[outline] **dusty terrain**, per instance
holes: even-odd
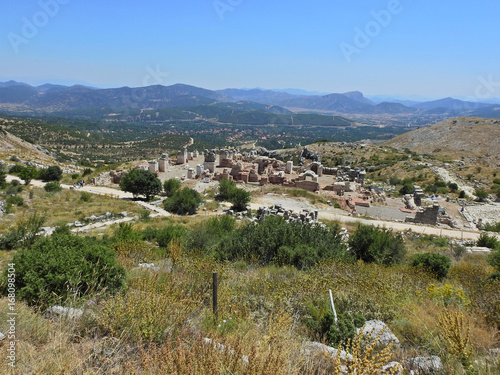
[[[384,145],[402,149],[407,148],[421,154],[440,154],[447,155],[458,158],[463,156],[465,157],[473,155],[482,157],[484,161],[495,165],[500,163],[500,142],[491,142],[500,139],[500,120],[479,118],[463,117],[461,118],[451,118],[433,125],[416,130],[399,136],[384,143]]]

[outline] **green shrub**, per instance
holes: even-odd
[[[16,195],[14,196],[8,196],[6,199],[6,203],[15,206],[22,206],[24,203],[24,201],[22,197]]]
[[[403,185],[402,188],[400,188],[399,192],[401,195],[412,194],[414,191],[413,185],[408,183],[408,184]]]
[[[438,189],[438,187],[437,186],[433,184],[434,185],[429,185],[424,188],[424,192],[429,193],[436,193]]]
[[[26,218],[19,220],[14,227],[0,238],[0,249],[11,250],[23,246],[28,248],[40,237],[39,233],[41,228],[45,222],[46,218],[42,215],[39,215],[36,211],[33,214]]]
[[[92,169],[88,168],[86,168],[83,170],[82,177],[84,177],[91,174],[92,173]]]
[[[119,223],[119,227],[115,230],[113,238],[113,242],[128,241],[137,241],[142,240],[142,238],[141,233],[133,229],[133,224],[129,223]]]
[[[164,200],[164,209],[170,212],[181,215],[190,214],[195,214],[199,206],[203,200],[199,193],[195,190],[187,188],[176,191],[172,197]]]
[[[151,211],[147,209],[144,209],[140,211],[140,221],[145,222],[149,222],[151,220],[150,213],[151,215]]]
[[[446,277],[451,266],[451,260],[447,257],[443,255],[435,253],[422,253],[424,254],[419,254],[412,258],[411,263],[410,263],[412,267],[419,268],[423,269],[435,275],[438,280],[442,280]]]
[[[6,180],[6,175],[7,175],[5,171],[1,170],[0,171],[0,189],[4,189],[6,186],[7,185]]]
[[[484,224],[482,229],[486,231],[496,232],[500,232],[500,221],[497,222],[492,224],[486,223],[488,224]]]
[[[140,232],[142,239],[146,241],[152,241],[156,239],[157,229],[150,227],[148,227],[146,228]]]
[[[21,183],[17,180],[13,180],[7,188],[6,190],[6,194],[9,195],[14,195],[18,194],[24,190],[24,186],[20,184]]]
[[[436,179],[434,185],[439,188],[440,187],[447,187],[447,185],[444,181]]]
[[[393,233],[392,230],[365,225],[361,224],[349,241],[351,249],[356,258],[368,263],[375,263],[387,265],[402,263],[405,259],[406,251],[402,235]]]
[[[58,181],[62,179],[63,175],[62,169],[58,166],[51,166],[46,169],[43,169],[39,171],[39,178],[46,181]]]
[[[224,179],[219,181],[219,193],[215,198],[220,201],[226,200],[233,203],[232,209],[236,211],[242,211],[246,210],[246,206],[250,201],[250,193],[242,189],[236,187],[235,181]]]
[[[360,328],[365,324],[366,320],[364,316],[360,314],[339,313],[337,316],[337,321],[336,323],[334,313],[329,309],[318,321],[310,320],[307,325],[312,329],[315,335],[325,339],[328,345],[336,347],[340,344],[347,345],[347,341],[353,338],[356,333],[356,328]]]
[[[458,197],[460,199],[464,199],[466,195],[465,191],[461,190]]]
[[[45,184],[44,188],[46,192],[58,192],[62,190],[62,188],[59,183],[58,181],[53,181]]]
[[[500,271],[497,271],[491,274],[487,277],[487,282],[500,282]]]
[[[476,191],[475,189],[475,194],[477,198],[477,201],[482,202],[484,202],[488,197],[488,193],[485,191],[481,189],[477,189]]]
[[[479,238],[477,242],[477,246],[482,247],[487,247],[491,249],[493,249],[500,248],[500,242],[495,236],[491,236],[485,233],[482,233]]]
[[[298,222],[287,223],[282,217],[274,216],[269,216],[259,223],[250,223],[233,231],[213,249],[215,257],[221,260],[235,260],[242,259],[250,261],[256,261],[262,264],[276,263],[281,264],[292,264],[302,267],[311,265],[319,260],[331,258],[344,259],[349,257],[340,235],[340,227],[336,224],[326,228]]]
[[[449,239],[445,237],[438,237],[431,235],[425,235],[417,239],[420,242],[426,242],[435,245],[439,247],[445,247],[449,245]]]
[[[80,201],[85,202],[89,202],[92,196],[90,193],[86,192],[82,192],[80,196]]]
[[[182,239],[186,232],[185,228],[181,226],[176,226],[172,225],[159,229],[156,233],[156,240],[159,246],[165,248],[170,244],[171,240],[178,240]]]
[[[19,177],[23,180],[25,185],[29,185],[32,179],[36,178],[38,176],[38,172],[35,166],[26,166],[24,168],[23,166],[19,172]]]
[[[494,267],[499,271],[500,271],[500,248],[496,248],[498,249],[494,250],[489,254],[487,259],[489,264]]]
[[[16,164],[12,166],[8,169],[9,174],[13,174],[17,175],[22,171],[24,167],[21,165]]]
[[[292,265],[299,269],[305,269],[309,268],[318,262],[320,258],[315,248],[309,246],[304,244],[300,244],[295,247],[283,246],[278,249],[277,256],[277,263],[281,265]]]
[[[16,297],[25,301],[30,305],[46,306],[58,303],[63,303],[69,299],[86,295],[96,292],[104,291],[112,293],[117,291],[123,286],[125,275],[125,269],[116,263],[114,251],[93,239],[64,234],[55,234],[49,238],[43,238],[35,242],[30,249],[24,249],[16,253],[11,263],[15,263],[16,277]],[[0,284],[4,295],[7,290],[7,270],[5,268]]]
[[[173,178],[172,179],[166,180],[164,183],[163,187],[167,197],[172,197],[176,191],[180,189],[182,184],[180,180]]]
[[[394,177],[390,177],[389,182],[390,185],[399,185],[403,184],[403,181],[402,180],[398,178],[393,176]]]
[[[448,188],[444,187],[438,187],[437,190],[437,194],[445,195],[446,194],[449,192]]]
[[[221,241],[233,231],[235,227],[236,221],[234,218],[228,215],[223,215],[221,216],[208,219],[189,231],[186,237],[186,248],[191,249],[196,251],[207,252],[214,246]]]

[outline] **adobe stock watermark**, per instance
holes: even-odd
[[[483,75],[478,77],[479,84],[477,86],[475,90],[475,97],[480,100],[488,99],[493,97],[495,93],[500,89],[500,82],[495,82],[491,73],[486,79]]]
[[[112,107],[113,111],[121,114],[126,116],[130,114],[130,109],[135,109],[139,108],[141,102],[146,101],[148,94],[146,90],[142,90],[138,89],[132,90],[130,95],[122,95],[119,99],[119,107]],[[142,85],[145,86],[157,85],[161,85],[170,74],[161,70],[160,65],[156,65],[154,68],[150,66],[146,66],[146,73],[142,80]]]
[[[21,21],[22,23],[20,33],[8,32],[7,36],[12,48],[16,54],[20,52],[20,46],[29,43],[29,41],[36,37],[41,29],[47,26],[50,20],[58,15],[62,6],[67,4],[72,0],[39,0],[38,3],[40,10],[36,12],[30,17],[22,17]]]
[[[355,54],[359,55],[362,51],[364,49],[369,46],[373,39],[380,35],[383,29],[389,26],[394,16],[400,14],[404,9],[400,0],[389,0],[386,8],[379,11],[372,10],[370,13],[372,20],[368,21],[363,28],[357,27],[353,28],[355,33],[352,43],[341,42],[339,46],[348,64],[352,62],[352,56]]]
[[[7,350],[7,365],[14,368],[16,364],[16,318],[17,314],[16,309],[16,298],[15,277],[16,279],[15,264],[13,263],[8,264],[7,276],[8,308],[7,317],[8,331],[6,332]]]
[[[218,16],[221,21],[224,21],[224,17],[225,13],[229,12],[233,12],[243,1],[244,0],[214,0],[213,3],[214,8]]]

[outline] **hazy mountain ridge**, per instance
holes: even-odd
[[[13,111],[22,110],[51,113],[55,112],[81,110],[93,110],[97,108],[109,108],[117,110],[127,108],[142,110],[198,105],[209,105],[220,103],[251,102],[268,106],[257,109],[273,113],[286,114],[292,110],[304,112],[313,111],[344,115],[349,114],[383,114],[394,115],[417,114],[441,114],[450,116],[481,115],[481,108],[495,107],[490,103],[471,102],[450,98],[417,103],[400,101],[396,102],[384,102],[377,104],[358,91],[320,95],[295,95],[288,92],[257,89],[237,89],[211,90],[184,84],[176,84],[169,86],[157,85],[133,88],[127,87],[100,89],[79,85],[70,86],[56,85],[49,83],[35,87],[16,81],[0,82],[0,108]]]

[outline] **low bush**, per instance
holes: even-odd
[[[484,190],[480,189],[476,189],[478,190],[475,190],[475,194],[477,198],[476,200],[479,202],[485,202],[488,197],[488,193]]]
[[[232,209],[236,211],[242,211],[246,210],[246,206],[250,201],[250,193],[242,189],[236,187],[235,181],[224,179],[219,181],[219,193],[216,197],[216,199],[221,201],[226,200],[233,203]]]
[[[187,188],[176,191],[172,197],[164,200],[164,209],[170,212],[181,215],[190,214],[195,214],[199,206],[203,200],[199,193],[195,190]]]
[[[92,196],[90,193],[86,192],[82,192],[80,196],[80,201],[85,202],[89,202]]]
[[[287,223],[283,218],[276,216],[269,216],[259,223],[250,223],[231,232],[214,250],[215,257],[221,260],[232,260],[243,259],[251,261],[256,261],[261,264],[294,264],[300,267],[308,266],[320,260],[330,258],[345,259],[350,258],[341,237],[339,225],[335,224],[326,228],[298,222]]]
[[[482,247],[486,247],[492,249],[500,248],[500,242],[495,236],[491,236],[485,233],[482,233],[479,238],[477,242],[477,246]]]
[[[84,177],[91,174],[92,173],[92,169],[88,168],[86,168],[83,170],[82,177]]]
[[[9,205],[17,206],[21,206],[24,204],[24,200],[22,197],[15,195],[13,196],[8,196],[6,199],[6,203]]]
[[[339,313],[337,317],[337,321],[336,323],[334,313],[330,310],[329,310],[321,316],[320,316],[318,320],[311,319],[306,323],[313,332],[315,336],[325,340],[329,346],[337,347],[340,343],[343,346],[356,335],[356,328],[360,328],[365,324],[366,320],[364,316],[356,313],[352,314],[348,313]]]
[[[0,170],[0,189],[4,189],[7,185],[6,180],[6,172],[2,170]]]
[[[182,239],[186,232],[185,227],[172,225],[159,229],[156,233],[155,237],[157,242],[159,246],[165,248],[169,245],[172,240],[178,240]]]
[[[406,254],[406,250],[403,238],[400,234],[393,233],[392,230],[365,225],[359,225],[356,231],[349,241],[349,245],[356,258],[368,263],[375,263],[387,265],[391,265],[398,264],[403,262]]]
[[[489,264],[495,268],[499,271],[500,271],[500,248],[497,248],[490,253],[487,259]]]
[[[180,189],[182,184],[180,180],[173,178],[172,179],[166,180],[163,185],[164,190],[167,196],[168,197],[172,197],[176,191]]]
[[[62,187],[60,185],[58,181],[53,181],[45,184],[44,189],[47,192],[57,192],[62,191]]]
[[[43,169],[39,171],[39,178],[46,181],[58,181],[62,179],[63,175],[62,169],[58,166],[51,166],[46,169]]]
[[[203,253],[207,253],[217,244],[230,234],[235,229],[236,220],[232,217],[228,215],[223,215],[217,218],[211,218],[190,230],[186,238],[186,248],[195,251],[200,251]]]
[[[447,257],[443,255],[435,253],[422,253],[424,254],[419,254],[412,258],[410,263],[412,267],[419,268],[431,273],[436,276],[437,280],[442,280],[446,277],[451,266],[451,260]]]
[[[24,300],[30,305],[47,306],[59,303],[63,303],[69,299],[86,295],[96,292],[104,291],[112,293],[118,291],[123,285],[126,271],[116,262],[113,250],[91,238],[84,238],[65,233],[60,233],[48,238],[39,239],[28,249],[24,249],[15,254],[11,263],[15,263],[16,275],[16,293],[17,298]],[[0,282],[1,289],[5,295],[7,289],[7,269],[5,269]]]
[[[0,249],[11,250],[20,247],[24,247],[29,248],[40,236],[40,230],[46,220],[45,216],[35,212],[27,218],[20,219],[12,229],[0,237]]]

